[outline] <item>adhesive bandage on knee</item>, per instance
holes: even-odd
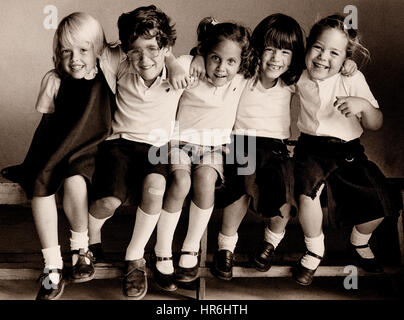
[[[163,196],[164,194],[165,189],[159,189],[151,187],[147,189],[148,193],[149,193],[153,195],[159,196]]]

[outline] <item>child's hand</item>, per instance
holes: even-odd
[[[359,114],[368,108],[369,104],[369,102],[365,99],[358,97],[350,96],[346,96],[344,97],[337,97],[336,101],[334,102],[334,106],[346,117],[351,117],[355,116]]]
[[[344,63],[341,70],[341,74],[344,76],[352,76],[356,73],[357,69],[357,65],[353,60],[347,59],[344,62]]]
[[[206,71],[205,67],[205,63],[203,57],[199,55],[195,55],[193,59],[190,66],[190,75],[196,78],[203,80],[205,77]]]
[[[169,76],[169,81],[171,85],[175,90],[182,89],[186,88],[188,84],[187,83],[187,78],[189,78],[184,69],[176,62],[170,65]]]

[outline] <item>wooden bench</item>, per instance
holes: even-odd
[[[240,263],[236,263],[233,269],[233,277],[247,277],[256,278],[279,277],[291,277],[291,265],[300,258],[301,253],[293,253],[284,255],[282,261],[274,265],[268,272],[259,272],[252,268],[246,266],[247,256],[242,254],[235,254],[235,261]],[[24,192],[19,185],[0,177],[0,205],[17,206],[23,206],[27,207],[31,204],[27,199]],[[208,250],[208,230],[206,230],[201,241],[200,277],[196,285],[196,299],[205,299],[206,295],[206,279],[213,277],[209,270],[209,264],[213,259],[212,254]],[[11,264],[3,263],[0,264],[0,279],[5,280],[22,279],[20,280],[35,279],[39,273],[37,264],[26,262],[20,262],[18,268],[9,266]],[[402,212],[398,219],[397,228],[399,255],[399,264],[385,267],[385,274],[394,275],[404,275],[404,236]],[[122,263],[108,263],[96,265],[96,275],[95,279],[108,279],[122,277]],[[328,265],[324,266],[320,266],[316,272],[316,277],[335,277],[339,276],[344,277],[348,275],[345,269],[346,265]],[[404,179],[392,179],[401,186],[402,194],[404,199]],[[371,276],[375,274],[369,274],[358,267],[358,276]],[[217,234],[212,237],[217,237]],[[148,274],[151,274],[150,269]]]

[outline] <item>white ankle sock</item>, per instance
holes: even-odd
[[[157,257],[172,257],[172,243],[175,230],[181,214],[181,211],[173,213],[168,212],[163,209],[161,212],[160,217],[157,223],[157,239],[156,244],[154,250]],[[162,261],[156,261],[156,267],[161,273],[166,274],[170,274],[174,272],[174,269],[172,260],[166,260]]]
[[[78,250],[82,248],[83,248],[86,253],[88,249],[88,241],[89,239],[88,234],[88,230],[87,230],[83,232],[76,232],[72,230],[70,230],[71,231],[70,246],[71,250]],[[73,254],[72,257],[72,265],[76,265],[78,258],[78,254]],[[90,265],[90,260],[87,258],[85,258],[86,263]]]
[[[363,234],[358,231],[355,226],[354,226],[352,230],[350,240],[352,245],[357,246],[368,244],[370,237],[371,239],[372,233],[368,234]],[[370,247],[365,247],[367,248],[357,248],[356,250],[361,257],[365,259],[373,259],[374,255]]]
[[[102,227],[104,224],[110,217],[105,218],[101,219],[96,218],[89,213],[89,221],[88,230],[89,240],[89,244],[101,243],[101,231]]]
[[[188,231],[181,250],[184,251],[198,252],[200,247],[200,241],[205,230],[207,226],[211,215],[213,211],[213,207],[206,209],[201,209],[195,205],[194,201],[191,201],[189,213]],[[186,268],[190,268],[196,265],[198,260],[197,256],[187,255],[181,255],[179,263],[179,266]]]
[[[43,249],[42,248],[42,253],[44,258],[45,268],[49,270],[57,268],[58,269],[63,269],[63,262],[60,249],[60,245],[52,247]],[[59,282],[59,278],[58,274],[54,273],[49,273],[49,277],[52,282],[53,283],[57,284]]]
[[[232,236],[227,236],[219,232],[218,237],[218,249],[219,251],[223,250],[227,250],[232,252],[233,254],[238,240],[238,233],[236,233]]]
[[[285,233],[285,229],[282,233],[275,233],[268,228],[266,225],[264,235],[264,240],[269,243],[271,243],[274,247],[275,250],[279,244],[284,237]]]
[[[322,233],[318,236],[313,238],[309,238],[305,236],[305,238],[304,238],[307,250],[312,252],[322,257],[323,257],[325,249],[324,242],[324,234]],[[317,268],[321,261],[321,260],[310,255],[304,255],[301,260],[301,264],[305,267],[309,269],[314,270]]]
[[[144,254],[144,249],[149,240],[151,235],[153,232],[159,218],[160,213],[152,215],[145,213],[139,206],[136,213],[136,219],[132,237],[126,251],[125,260],[129,261],[133,260],[137,260],[143,258]]]

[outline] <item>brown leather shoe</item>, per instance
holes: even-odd
[[[72,272],[71,281],[74,283],[80,283],[89,281],[93,279],[95,275],[95,269],[93,263],[94,258],[90,249],[85,252],[83,248],[71,251],[72,255],[74,254],[78,254],[78,259],[76,263],[72,268]],[[89,262],[87,264],[86,257]]]
[[[263,272],[267,271],[271,268],[274,255],[275,248],[272,244],[265,241],[262,241],[256,251],[253,260],[253,264],[256,270]]]
[[[220,250],[216,252],[211,269],[211,273],[218,278],[222,280],[230,281],[232,279],[233,259],[233,254],[231,251],[227,250]]]
[[[147,291],[147,284],[146,263],[145,259],[141,258],[136,260],[130,261],[125,261],[125,270],[123,282],[123,292],[125,296],[133,298],[137,300],[141,299],[146,295]]]

